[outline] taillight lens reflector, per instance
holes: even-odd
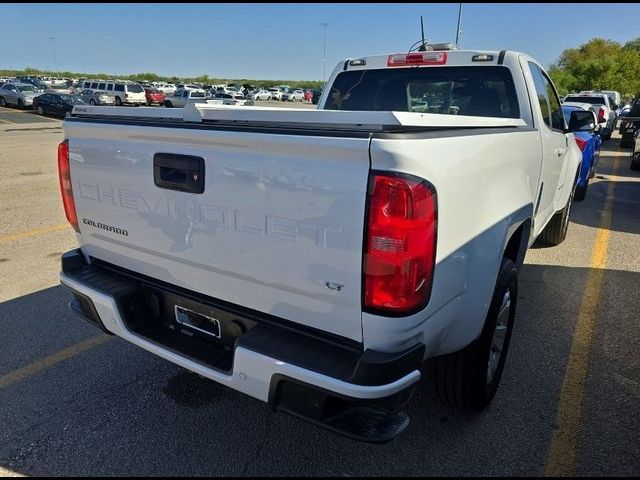
[[[68,221],[75,230],[79,233],[79,228],[74,201],[71,181],[69,159],[69,149],[68,140],[65,140],[58,145],[58,165],[60,186],[65,214]]]
[[[575,136],[575,140],[577,144],[581,151],[584,151],[587,145],[587,141],[579,137]]]
[[[391,175],[386,174],[372,174],[368,196],[368,210],[363,267],[364,271],[363,304],[364,309],[376,313],[399,316],[415,313],[426,306],[430,298],[435,262],[437,221],[436,194],[432,186],[421,178],[405,175]]]

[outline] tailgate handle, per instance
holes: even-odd
[[[204,159],[200,157],[185,155],[165,153],[156,153],[154,156],[154,182],[157,187],[166,189],[200,194],[204,192],[204,182],[205,176],[204,163]]]

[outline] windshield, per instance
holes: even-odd
[[[21,92],[36,92],[36,90],[34,86],[17,86],[18,90]]]
[[[81,98],[71,95],[64,94],[60,94],[60,96],[65,103],[70,104],[85,104],[85,103]]]
[[[331,87],[325,108],[332,110],[389,111],[400,111],[441,114],[452,114],[512,118],[519,118],[519,107],[513,80],[509,69],[505,67],[489,66],[485,67],[458,67],[385,69],[350,71],[339,74]]]
[[[571,102],[588,103],[594,105],[605,105],[605,101],[603,97],[599,97],[595,96],[592,97],[588,96],[567,96],[564,101],[567,102]]]
[[[566,124],[569,125],[570,121],[571,112],[575,111],[579,111],[582,109],[575,107],[571,107],[563,106],[562,109],[563,114]]]
[[[191,92],[191,98],[201,98],[205,97],[205,94],[202,92]]]

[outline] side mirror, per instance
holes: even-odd
[[[586,131],[593,131],[596,127],[596,123],[595,119],[593,115],[590,111],[586,111],[576,110],[571,113],[568,129],[569,132]]]

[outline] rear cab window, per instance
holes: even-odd
[[[509,68],[500,66],[450,66],[452,67],[380,69],[349,71],[338,74],[331,88],[324,108],[329,110],[396,111],[510,118],[520,118],[519,104],[512,75]]]
[[[142,87],[138,84],[128,84],[127,86],[126,84],[127,91],[133,93],[144,93],[144,91]]]

